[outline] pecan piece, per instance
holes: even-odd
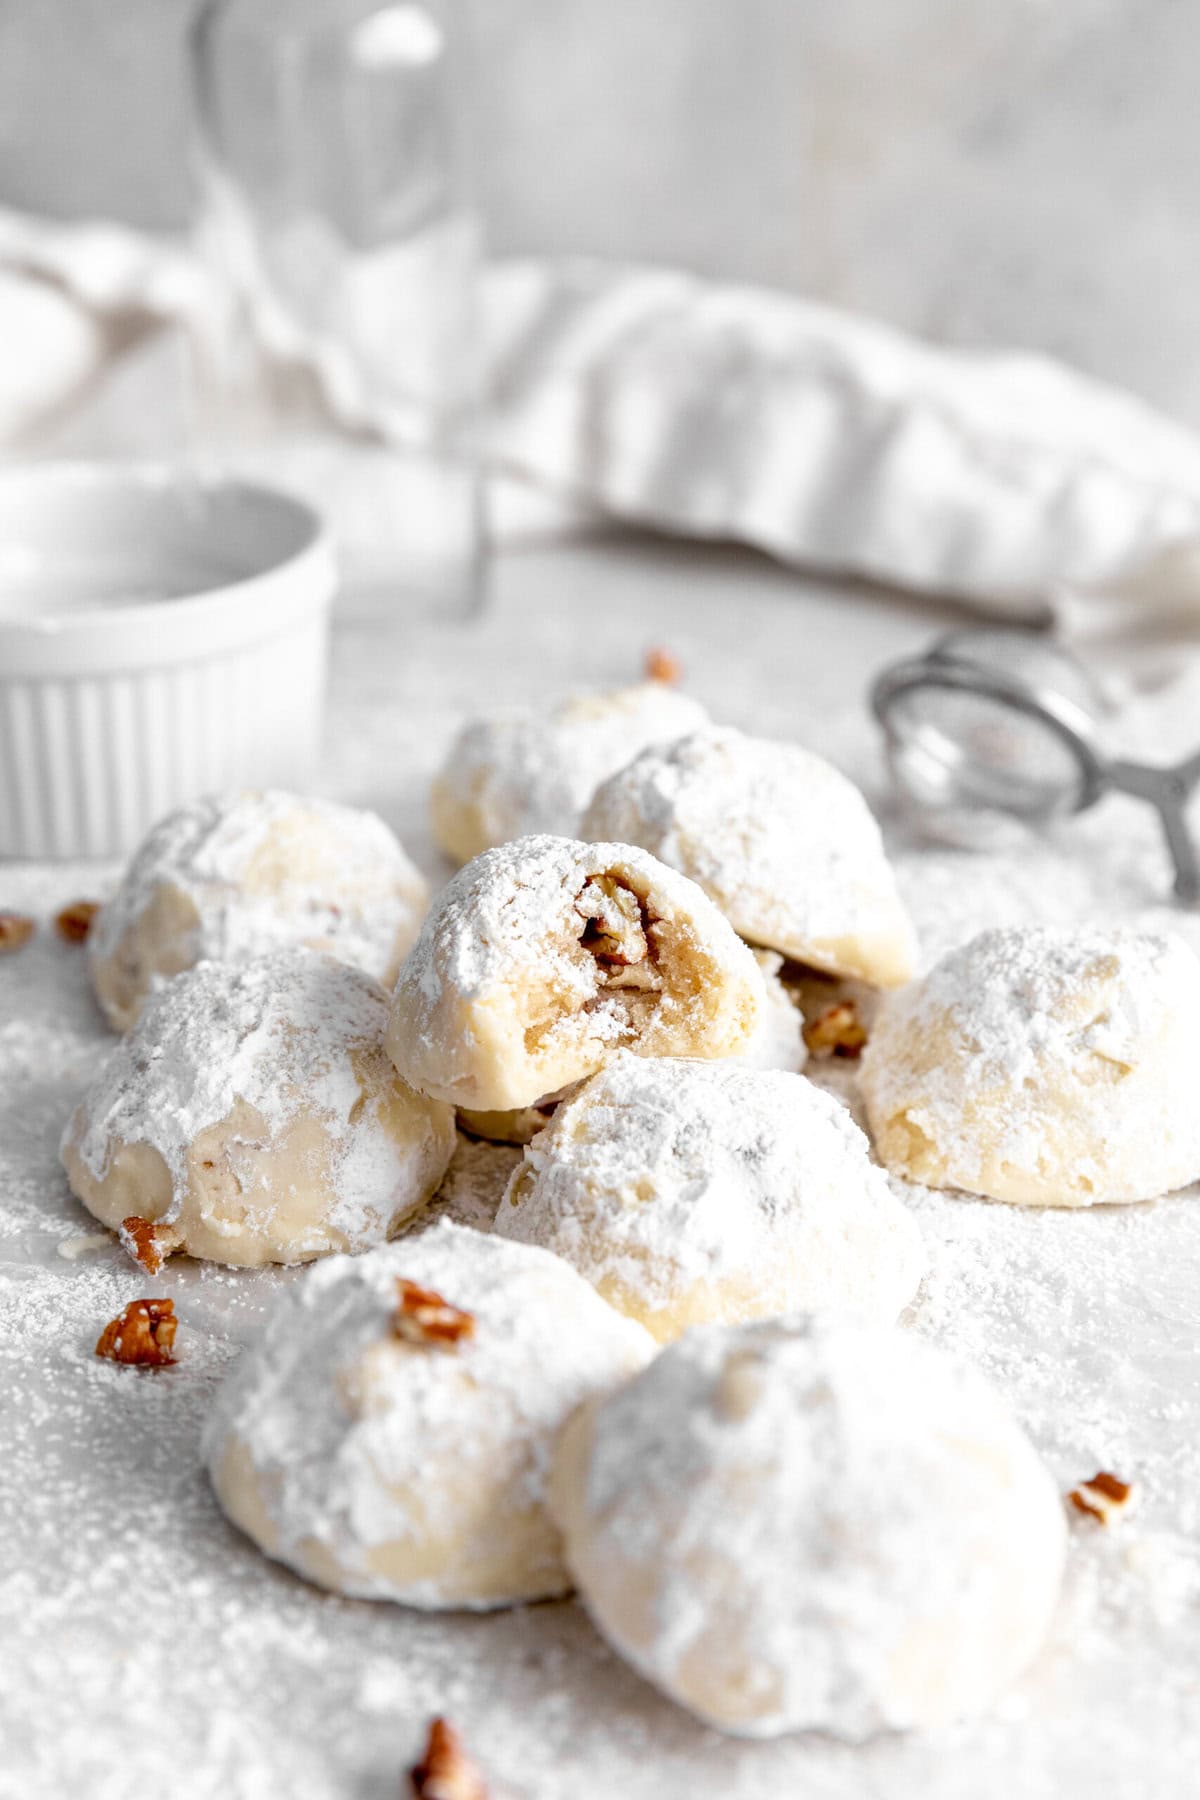
[[[23,947],[33,936],[36,930],[36,922],[32,917],[12,912],[0,911],[0,955],[12,953]]]
[[[107,1324],[95,1347],[95,1356],[127,1364],[150,1366],[166,1366],[176,1363],[172,1352],[177,1326],[173,1300],[144,1298],[130,1303],[119,1316]]]
[[[100,909],[100,902],[88,900],[77,900],[64,907],[57,915],[54,922],[59,936],[65,941],[72,944],[81,944],[88,938],[95,916]]]
[[[120,1243],[134,1261],[148,1273],[158,1274],[166,1259],[178,1246],[178,1236],[170,1227],[157,1224],[138,1215],[131,1215],[123,1220],[118,1233]]]
[[[671,651],[661,646],[654,646],[646,651],[643,664],[645,679],[669,685],[678,685],[682,680],[684,671],[681,663]]]
[[[1076,1510],[1106,1526],[1112,1523],[1135,1504],[1138,1497],[1138,1489],[1135,1483],[1126,1482],[1109,1472],[1102,1471],[1070,1491],[1067,1498]]]
[[[474,1315],[454,1306],[437,1293],[403,1278],[396,1278],[397,1305],[393,1320],[393,1335],[410,1343],[449,1349],[473,1335],[475,1326]]]
[[[410,1770],[410,1781],[415,1800],[487,1800],[487,1790],[479,1769],[466,1753],[460,1734],[445,1718],[437,1717],[431,1723],[422,1760]]]
[[[585,922],[580,941],[610,977],[614,975],[623,984],[628,981],[627,971],[640,968],[641,972],[634,986],[658,986],[658,977],[653,967],[654,949],[650,936],[651,918],[645,903],[617,877],[598,873],[587,880],[575,901],[575,912]]]
[[[582,943],[599,958],[625,967],[646,960],[649,950],[642,919],[642,908],[636,895],[611,876],[594,876],[585,884],[576,901],[576,911],[585,921]]]
[[[831,1057],[858,1058],[867,1042],[867,1033],[860,1019],[856,1002],[852,1000],[844,1000],[826,1007],[812,1020],[803,1025],[803,1039],[811,1055],[819,1059]]]

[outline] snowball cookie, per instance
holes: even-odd
[[[759,1013],[759,1022],[744,1048],[735,1054],[737,1061],[748,1068],[800,1071],[806,1065],[807,1051],[803,1035],[804,1019],[780,977],[782,959],[770,952],[753,953],[764,979],[764,1002]],[[579,1083],[561,1093],[548,1096],[534,1105],[514,1111],[479,1112],[465,1107],[458,1110],[458,1126],[469,1135],[496,1143],[525,1145],[550,1122],[560,1101],[577,1091]]]
[[[66,1128],[61,1155],[74,1193],[97,1218],[115,1230],[131,1215],[156,1223],[155,1246],[234,1265],[301,1262],[334,1250],[362,1251],[396,1233],[432,1196],[451,1159],[456,1143],[453,1110],[410,1089],[397,1075],[383,1048],[387,995],[369,976],[317,953],[293,948],[246,964],[200,963],[152,996],[136,1029],[112,1050]]]
[[[496,1213],[495,1232],[553,1251],[577,1268],[609,1303],[644,1324],[658,1341],[669,1341],[696,1323],[766,1317],[789,1311],[834,1311],[891,1322],[915,1294],[926,1264],[918,1228],[869,1157],[866,1139],[841,1104],[798,1074],[750,1069],[732,1061],[649,1060],[621,1053],[558,1109],[550,1126],[527,1147]]]
[[[815,1322],[796,1317],[733,1327],[701,1327],[682,1338],[618,1393],[581,1409],[559,1442],[550,1501],[565,1538],[567,1563],[601,1633],[646,1677],[713,1726],[749,1738],[814,1728],[856,1741],[882,1729],[938,1726],[988,1707],[1034,1658],[1050,1624],[1063,1566],[1067,1528],[1054,1482],[1005,1406],[977,1372],[896,1328]]]
[[[1024,928],[989,930],[944,958],[924,979],[880,1008],[859,1074],[876,1151],[890,1169],[915,1181],[1024,1205],[1071,1206],[1147,1200],[1200,1177],[1200,1118],[1196,1098],[1196,1071],[1200,1064],[1200,961],[1181,939],[1126,930]]]
[[[581,815],[597,784],[648,745],[673,740],[706,724],[708,715],[700,703],[664,683],[652,681],[609,693],[572,698],[545,714],[513,713],[472,721],[460,732],[433,784],[430,803],[433,832],[438,845],[457,862],[466,862],[483,850],[529,834],[577,835]]]
[[[877,986],[897,986],[911,977],[916,953],[915,936],[884,854],[880,832],[858,789],[828,762],[798,745],[749,737],[735,730],[710,728],[670,744],[647,750],[599,786],[584,816],[580,836],[638,844],[699,883],[744,938],[827,972],[859,977]]]
[[[508,1111],[480,1111],[464,1108],[458,1110],[458,1122],[461,1130],[470,1136],[493,1143],[523,1146],[548,1125],[559,1102],[556,1096],[529,1107]]]
[[[158,822],[135,854],[118,890],[98,916],[88,940],[89,969],[100,1004],[113,1028],[126,1031],[136,1020],[149,991],[202,959],[241,960],[295,943],[326,951],[389,985],[416,934],[428,901],[428,886],[388,827],[375,814],[279,792],[243,793],[198,799]]]
[[[216,1492],[228,1516],[267,1553],[322,1586],[359,1597],[392,1599],[415,1607],[484,1609],[560,1595],[571,1586],[544,1497],[554,1437],[575,1406],[640,1370],[654,1350],[645,1332],[607,1307],[571,1269],[548,1254],[446,1223],[361,1258],[329,1260],[289,1293],[219,1395],[206,1435],[206,1457]]]
[[[764,1003],[762,976],[751,954],[699,888],[639,849],[550,837],[528,837],[484,853],[463,869],[436,898],[396,984],[387,1044],[401,1075],[419,1089],[480,1113],[526,1108],[591,1074],[623,1046],[643,1055],[730,1056],[751,1038]]]
[[[764,1004],[760,1011],[759,1022],[751,1038],[743,1049],[736,1053],[738,1060],[746,1067],[768,1070],[783,1070],[797,1073],[805,1067],[808,1053],[804,1038],[804,1017],[781,977],[784,959],[772,952],[755,951],[754,956],[764,980]]]

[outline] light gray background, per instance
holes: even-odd
[[[496,250],[578,250],[661,259],[717,274],[778,283],[874,313],[946,342],[1041,347],[1129,387],[1200,425],[1197,295],[1200,290],[1200,9],[1195,0],[621,0],[462,0],[476,41],[483,204]],[[194,0],[0,0],[0,200],[71,213],[107,211],[153,225],[177,224],[188,212],[182,34]]]

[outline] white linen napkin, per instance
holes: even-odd
[[[489,404],[482,438],[491,470],[530,482],[543,496],[535,506],[507,506],[508,517],[545,522],[601,514],[687,536],[740,540],[797,565],[854,574],[1026,617],[1127,596],[1141,608],[1200,613],[1200,439],[1131,398],[1040,356],[960,353],[929,346],[883,326],[781,294],[709,283],[679,272],[566,260],[495,263],[483,275],[483,310]],[[202,339],[221,317],[227,297],[184,245],[152,241],[115,225],[53,226],[0,212],[0,449],[28,453],[66,413],[87,411],[124,362],[167,331]],[[104,416],[112,450],[125,450],[119,420]]]
[[[576,263],[499,265],[487,283],[493,410],[489,442],[495,459],[554,489],[597,503],[614,515],[690,535],[745,540],[789,562],[850,572],[1019,614],[1043,613],[1061,593],[1134,593],[1146,605],[1200,604],[1200,440],[1137,401],[1043,357],[969,354],[934,348],[878,324],[777,293],[712,285],[681,273]]]

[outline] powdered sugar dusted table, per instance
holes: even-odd
[[[0,966],[0,1393],[5,1425],[0,1472],[0,1797],[170,1795],[305,1800],[396,1800],[430,1714],[445,1711],[461,1725],[501,1800],[740,1800],[776,1796],[942,1800],[1191,1794],[1200,1762],[1200,1194],[1130,1208],[1038,1213],[907,1189],[932,1255],[915,1328],[974,1357],[1009,1396],[1065,1489],[1103,1466],[1143,1484],[1142,1509],[1109,1531],[1078,1524],[1056,1632],[1039,1664],[990,1720],[932,1736],[882,1739],[856,1750],[817,1736],[746,1745],[705,1730],[650,1689],[609,1654],[574,1601],[485,1616],[424,1614],[328,1597],[266,1561],[222,1520],[199,1464],[199,1431],[215,1384],[297,1271],[229,1271],[179,1260],[150,1283],[71,1199],[55,1158],[58,1132],[108,1038],[86,988],[82,958],[48,931]],[[339,631],[326,792],[380,809],[431,873],[442,874],[423,817],[427,779],[464,711],[631,679],[648,644],[667,643],[716,717],[825,750],[879,798],[879,759],[859,698],[870,670],[952,620],[941,610],[799,581],[747,556],[610,540],[505,553],[488,617],[471,628],[400,622],[387,634],[350,624]],[[1023,854],[982,858],[918,849],[892,821],[891,841],[928,958],[991,922],[1098,918],[1176,927],[1200,950],[1200,921],[1165,904],[1168,879],[1152,821],[1119,799]],[[142,1291],[172,1294],[181,1320],[179,1367],[152,1373],[101,1363],[90,1354],[100,1326]],[[101,890],[111,870],[2,867],[0,905],[50,916],[66,900]],[[485,1224],[515,1152],[464,1145],[438,1205],[468,1223]],[[1128,728],[1162,755],[1200,728],[1200,709],[1185,691],[1134,714]]]

